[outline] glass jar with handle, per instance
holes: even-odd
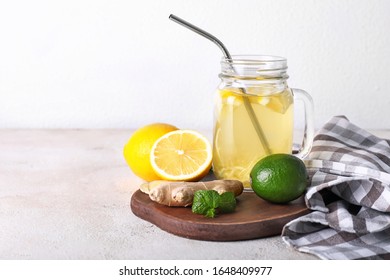
[[[221,82],[217,91],[214,112],[213,147],[213,169],[215,176],[219,179],[236,179],[242,181],[246,188],[250,188],[249,175],[252,168],[257,161],[269,154],[282,153],[292,153],[294,129],[294,101],[299,100],[303,101],[305,114],[304,133],[301,147],[296,156],[303,158],[310,152],[314,134],[313,113],[313,101],[309,94],[302,90],[289,88],[287,82],[287,60],[281,57],[273,56],[262,56],[242,55],[221,59]]]

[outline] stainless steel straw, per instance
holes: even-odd
[[[231,56],[229,52],[222,42],[217,38],[211,34],[176,16],[172,14],[168,17],[175,22],[187,28],[213,42],[221,49],[225,58],[231,60]],[[271,152],[267,141],[263,131],[255,115],[255,113],[246,94],[245,87],[240,89],[243,93],[243,98],[246,109],[260,141],[267,155],[271,154]]]

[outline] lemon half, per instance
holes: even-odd
[[[150,158],[151,165],[156,174],[163,179],[175,181],[197,181],[207,175],[211,167],[212,159],[212,148],[208,139],[198,132],[191,130],[177,130],[168,133],[158,139],[153,146],[151,151]]]

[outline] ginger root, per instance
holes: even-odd
[[[157,187],[168,183],[172,183],[174,181],[160,180],[154,180],[156,181],[146,182],[142,183],[139,188],[143,193],[148,194],[149,194],[152,189]]]
[[[163,183],[150,189],[149,194],[150,199],[158,203],[169,206],[188,206],[192,204],[195,192],[199,190],[214,190],[221,194],[225,192],[232,192],[235,196],[239,196],[243,191],[243,185],[241,181],[235,180],[213,180],[215,181],[195,182],[171,182]]]

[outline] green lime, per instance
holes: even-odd
[[[300,197],[305,192],[307,185],[308,177],[306,168],[302,160],[292,155],[286,154],[272,154],[274,155],[266,156],[257,162],[252,169],[250,174],[251,182],[251,186],[254,192],[260,197],[268,201],[276,203],[286,203]]]

